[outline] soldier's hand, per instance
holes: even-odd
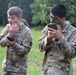
[[[17,23],[13,23],[13,25],[9,25],[8,27],[8,31],[10,35],[12,35],[16,33],[19,29],[19,25],[18,27]]]
[[[15,44],[15,40],[13,41],[8,40],[7,36],[6,38],[6,42],[8,46],[13,46]]]
[[[54,32],[54,38],[57,40],[59,40],[62,35],[62,31],[60,25],[57,25],[57,30],[52,31]]]
[[[48,28],[48,32],[47,41],[50,42],[54,36],[54,30],[56,29]]]

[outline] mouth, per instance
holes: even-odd
[[[8,23],[11,25],[13,25],[13,23],[11,22]]]

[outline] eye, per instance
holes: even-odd
[[[14,20],[16,18],[14,17],[10,17]]]
[[[10,19],[10,17],[7,18]]]

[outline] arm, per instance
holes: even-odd
[[[51,40],[49,43],[48,38],[48,27],[47,26],[43,29],[42,34],[42,35],[39,41],[38,40],[38,45],[41,52],[45,51],[46,50],[51,47]]]
[[[30,31],[27,31],[26,36],[25,38],[24,36],[23,42],[22,40],[21,44],[17,43],[14,44],[12,48],[13,48],[13,49],[17,55],[23,55],[28,54],[32,46],[32,37]]]
[[[72,58],[76,56],[76,31],[74,31],[70,37],[70,41],[69,43],[63,35],[61,37],[56,43],[59,49],[63,51],[63,52]]]
[[[1,34],[0,35],[0,43],[1,47],[5,47],[6,45],[5,37],[6,37],[8,33],[7,28],[8,25],[5,25],[7,26],[3,29]]]

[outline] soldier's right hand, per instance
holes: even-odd
[[[56,29],[48,28],[48,33],[47,40],[48,42],[52,41],[52,39],[54,36],[54,30]]]
[[[10,35],[12,35],[16,33],[19,29],[19,27],[15,22],[13,25],[9,25],[8,27],[8,31]]]

